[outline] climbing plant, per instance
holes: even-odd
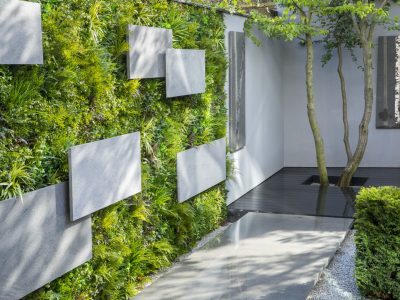
[[[27,299],[124,299],[137,293],[155,271],[168,266],[176,257],[189,250],[197,240],[224,222],[226,212],[224,184],[219,185],[183,204],[178,204],[176,198],[176,154],[181,151],[225,136],[226,115],[224,86],[226,69],[223,17],[215,11],[162,0],[42,0],[42,14],[44,57],[44,66],[0,66],[0,200],[5,199],[68,179],[67,151],[71,146],[137,131],[141,132],[143,192],[93,215],[93,259],[27,297]],[[172,99],[165,98],[165,83],[164,79],[148,80],[126,80],[126,53],[128,49],[126,38],[128,24],[154,26],[173,29],[175,48],[206,49],[206,75],[207,89],[204,94]]]

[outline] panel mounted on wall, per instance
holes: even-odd
[[[41,21],[41,7],[39,3],[35,3],[16,0],[0,0],[0,64],[43,64],[42,30]]]
[[[378,40],[378,70],[377,93],[376,110],[377,108],[376,119],[376,127],[383,129],[400,129],[400,36],[381,36]]]
[[[243,148],[246,144],[246,129],[245,122],[246,124],[245,111],[245,36],[243,32],[229,32],[229,148],[231,152],[235,152]]]
[[[166,53],[166,84],[167,98],[176,97],[188,95],[204,93],[206,88],[205,77],[205,51],[203,50],[168,49]]]
[[[128,25],[128,42],[129,46],[128,61],[128,79],[155,78],[162,78],[166,76],[166,69],[165,54],[167,49],[172,47],[172,30],[160,28],[142,26]]]
[[[76,220],[109,206],[117,202],[140,192],[141,192],[141,169],[140,146],[140,133],[137,132],[99,141],[73,147],[69,151],[70,198],[71,216],[71,220]]]
[[[23,195],[22,199],[14,198],[0,202],[0,300],[7,300],[19,299],[84,263],[92,258],[92,243],[91,218],[87,217],[75,222],[70,221],[68,204],[69,198],[68,183],[62,183]]]
[[[179,202],[183,202],[200,193],[212,187],[226,179],[226,143],[225,138],[207,144],[178,153],[177,158],[178,199]]]

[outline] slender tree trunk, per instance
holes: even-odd
[[[347,163],[350,162],[350,161],[352,157],[352,153],[349,138],[349,133],[348,110],[348,104],[347,97],[346,84],[343,72],[343,52],[342,45],[338,45],[340,46],[337,48],[338,56],[338,73],[340,81],[342,98],[343,123],[344,127],[344,136],[343,140],[345,147],[347,158]]]
[[[363,117],[359,126],[359,137],[357,147],[351,160],[347,164],[342,174],[339,184],[340,187],[346,187],[350,186],[351,180],[353,176],[360,164],[362,160],[367,146],[368,140],[368,127],[370,123],[373,107],[373,78],[372,73],[373,69],[372,48],[372,40],[368,39],[369,40],[362,41],[363,57],[364,73],[364,112]]]
[[[325,157],[324,144],[320,131],[316,115],[315,104],[315,99],[313,85],[313,74],[314,52],[312,36],[308,34],[306,36],[307,57],[306,68],[306,76],[307,98],[307,111],[310,125],[313,134],[315,145],[316,154],[318,169],[320,177],[320,183],[323,187],[329,185],[328,175],[326,165]]]

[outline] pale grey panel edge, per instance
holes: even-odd
[[[178,201],[183,202],[204,191],[218,184],[226,179],[226,140],[223,138],[207,144],[178,153],[177,158]]]
[[[231,152],[235,152],[246,146],[246,132],[245,101],[245,34],[242,32],[235,32],[231,31],[229,34],[229,148]]]
[[[68,200],[69,196],[68,183],[62,183],[57,185],[51,186],[23,195],[22,199],[14,198],[0,202],[0,300],[9,300],[18,299],[30,293],[91,259],[92,255],[92,241],[91,218],[87,217],[75,222],[69,221],[69,213]]]
[[[177,97],[188,95],[204,93],[206,89],[205,74],[205,50],[170,49],[167,49],[166,56],[166,93],[168,98]]]
[[[140,192],[142,188],[141,181],[140,133],[137,132],[86,144],[72,147],[69,152],[71,220],[76,220],[80,218],[102,209]]]
[[[161,78],[166,77],[166,63],[165,54],[167,49],[172,47],[172,30],[168,29],[133,25],[128,25],[128,35],[127,37],[129,48],[127,63],[128,79]]]
[[[41,4],[16,0],[0,0],[0,64],[18,65],[21,64],[43,64],[42,26],[41,23]]]

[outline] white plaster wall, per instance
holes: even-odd
[[[283,71],[284,127],[284,165],[288,167],[307,167],[316,166],[315,152],[312,135],[308,122],[306,109],[305,72],[305,49],[296,42],[284,44],[283,51],[284,60]],[[321,67],[320,59],[324,52],[321,46],[316,46],[315,77],[315,89],[318,118],[325,144],[327,162],[328,166],[341,167],[347,162],[343,143],[343,131],[340,87],[336,69],[337,61],[336,56],[325,68]],[[367,167],[400,167],[400,130],[375,129],[375,102],[370,126],[369,143],[361,166]],[[351,60],[347,54],[344,69],[347,83],[349,103],[349,118],[351,130],[352,147],[355,148],[358,135],[358,125],[361,119],[363,110],[363,74]],[[388,32],[381,28],[377,30],[376,41],[378,35],[394,35],[394,32]],[[400,7],[392,9],[392,15],[400,15]],[[374,69],[374,90],[376,87],[376,80],[377,70]],[[374,61],[376,67],[377,59],[377,50],[376,48]],[[358,51],[359,63],[363,62]]]
[[[282,168],[284,160],[283,151],[283,105],[282,96],[281,41],[271,40],[259,35],[262,41],[262,46],[258,47],[250,40],[246,38],[246,147],[238,152],[231,154],[235,169],[233,177],[227,181],[228,197],[228,205],[264,181]],[[226,46],[228,50],[228,31],[243,31],[244,18],[239,16],[224,14],[226,29]],[[226,88],[227,95],[229,86],[227,81]]]

